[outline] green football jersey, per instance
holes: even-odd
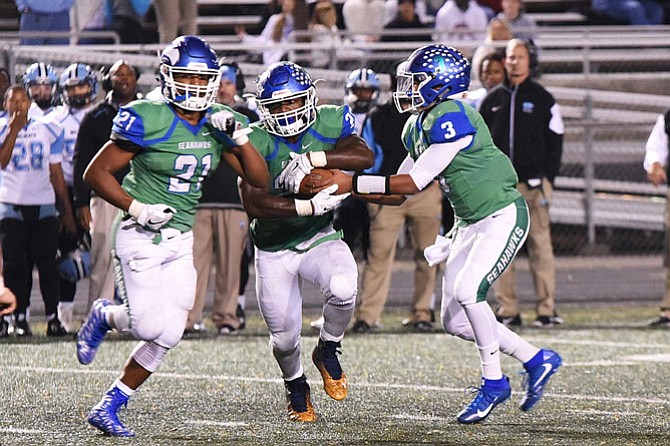
[[[154,102],[139,99],[120,109],[113,122],[112,139],[130,141],[143,149],[131,161],[130,173],[124,178],[122,186],[127,193],[138,201],[147,204],[165,204],[173,207],[177,211],[165,227],[178,229],[183,232],[191,229],[195,216],[195,207],[201,195],[202,180],[215,170],[220,162],[223,150],[229,150],[234,144],[227,138],[217,139],[216,135],[218,131],[209,124],[205,115],[195,127],[177,116],[173,108],[165,102]],[[215,104],[210,107],[209,112],[214,113],[223,110],[231,111],[237,120],[248,126],[248,118],[224,105]]]
[[[415,160],[432,144],[453,142],[469,135],[474,137],[470,146],[460,151],[437,178],[452,207],[457,218],[468,223],[477,221],[514,202],[520,195],[516,188],[518,180],[514,167],[507,156],[495,146],[489,130],[479,112],[469,105],[457,100],[451,100],[439,104],[428,111],[409,118],[403,130],[403,142],[411,157]]]
[[[325,151],[332,150],[339,139],[355,133],[354,126],[354,118],[348,106],[342,106],[323,105],[317,107],[317,119],[308,129],[303,132],[294,144],[281,137],[268,133],[260,123],[255,123],[250,126],[253,130],[249,136],[252,143],[265,159],[270,173],[270,190],[273,195],[281,195],[282,191],[274,188],[274,180],[291,160],[290,153],[304,153],[312,151]],[[332,219],[332,211],[320,216],[298,217],[259,219],[254,219],[250,225],[252,237],[256,246],[260,249],[268,251],[276,251],[294,248],[300,243],[309,239],[329,225]]]

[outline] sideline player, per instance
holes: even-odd
[[[137,389],[159,366],[168,350],[176,346],[182,337],[188,313],[194,302],[196,278],[192,252],[193,242],[192,226],[203,179],[216,168],[222,156],[242,178],[257,186],[269,182],[266,164],[248,140],[247,130],[241,128],[246,119],[225,106],[214,104],[220,78],[217,56],[206,42],[195,36],[182,36],[170,43],[161,54],[159,71],[164,102],[135,101],[121,108],[114,120],[111,139],[94,158],[84,174],[84,178],[98,195],[123,210],[114,226],[114,257],[118,292],[125,304],[115,306],[103,298],[96,301],[78,334],[77,355],[80,363],[89,365],[108,330],[128,331],[140,341],[129,357],[121,374],[87,416],[88,422],[108,435],[129,437],[135,434],[119,421],[118,413]],[[113,173],[131,163],[131,170],[120,186]]]
[[[332,209],[349,194],[330,195],[338,189],[335,185],[317,193],[312,199],[302,199],[282,194],[298,192],[301,181],[315,167],[359,171],[372,165],[373,155],[363,140],[354,133],[354,118],[348,106],[317,105],[316,90],[310,76],[301,66],[288,62],[280,62],[270,66],[257,80],[257,104],[263,122],[252,125],[251,142],[265,158],[274,181],[262,187],[253,187],[245,181],[242,186],[243,203],[252,221],[250,228],[256,251],[256,289],[260,310],[269,328],[273,354],[279,365],[285,383],[289,419],[304,422],[316,421],[317,416],[310,399],[310,390],[301,362],[300,334],[302,326],[302,301],[300,282],[304,279],[315,284],[326,297],[323,309],[324,323],[311,358],[322,376],[325,392],[336,401],[347,397],[347,380],[337,357],[345,331],[353,315],[357,290],[357,267],[351,251],[342,240],[342,234],[332,228]]]
[[[412,111],[412,115],[404,126],[403,141],[409,153],[395,176],[355,175],[352,180],[353,191],[370,200],[387,204],[399,204],[408,195],[416,194],[437,178],[454,209],[456,220],[450,241],[444,240],[426,249],[427,260],[432,264],[446,260],[442,289],[441,320],[446,332],[475,343],[480,355],[482,370],[482,382],[475,398],[457,417],[459,423],[474,423],[484,420],[494,407],[508,399],[511,391],[508,378],[502,374],[500,359],[501,351],[521,361],[527,373],[520,408],[529,411],[540,399],[547,381],[562,364],[561,357],[554,351],[535,347],[497,321],[486,299],[490,286],[509,265],[526,239],[529,223],[527,203],[516,189],[517,177],[508,157],[496,148],[481,116],[475,109],[461,101],[470,84],[470,62],[457,50],[441,43],[418,48],[404,63],[398,74],[397,88],[394,98],[399,112]],[[409,107],[403,107],[402,101],[409,101]]]

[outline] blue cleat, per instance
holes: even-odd
[[[526,369],[523,384],[525,392],[520,404],[521,411],[528,411],[532,409],[542,396],[544,388],[551,376],[555,373],[562,364],[562,359],[559,354],[552,350],[542,349],[542,362],[534,368]]]
[[[79,362],[84,365],[90,364],[94,358],[98,348],[107,332],[111,329],[105,318],[104,308],[112,304],[104,299],[98,299],[93,304],[86,320],[77,334],[77,357]]]
[[[481,387],[477,390],[477,395],[469,405],[458,414],[457,422],[465,424],[477,423],[487,418],[493,408],[507,400],[511,394],[511,389],[509,385],[509,379],[504,375],[498,386],[494,386],[491,382],[483,378]]]
[[[134,437],[135,433],[123,425],[118,418],[117,412],[122,406],[126,407],[129,397],[116,387],[114,387],[107,392],[99,403],[91,409],[87,417],[87,421],[93,426],[100,430],[107,436],[120,437]]]

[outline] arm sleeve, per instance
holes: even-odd
[[[643,166],[646,172],[650,172],[652,165],[656,162],[660,163],[663,166],[667,166],[668,156],[668,136],[665,130],[665,117],[662,113],[658,118],[650,134],[646,144],[646,151]]]
[[[408,173],[419,190],[423,190],[437,176],[447,168],[458,152],[470,146],[474,138],[472,135],[468,135],[454,142],[431,144],[426,151],[422,153],[411,168]]]

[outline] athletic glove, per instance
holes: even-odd
[[[157,231],[170,221],[176,211],[175,209],[170,206],[163,204],[157,204],[149,205],[133,200],[127,212],[141,225],[155,231]]]
[[[217,139],[228,142],[232,145],[236,146],[240,146],[249,141],[247,136],[252,130],[248,128],[242,128],[242,124],[236,121],[235,116],[230,111],[222,110],[215,113],[207,112],[207,119],[213,129],[214,129]]]
[[[290,156],[292,159],[276,178],[275,181],[275,189],[280,189],[288,193],[297,194],[299,191],[300,185],[305,176],[310,173],[314,167],[311,162],[306,153],[298,154],[291,152]]]
[[[332,210],[342,201],[350,195],[349,193],[334,195],[330,195],[338,190],[338,184],[334,184],[316,194],[311,200],[305,200],[295,199],[295,205],[298,215],[303,216],[320,216]]]

